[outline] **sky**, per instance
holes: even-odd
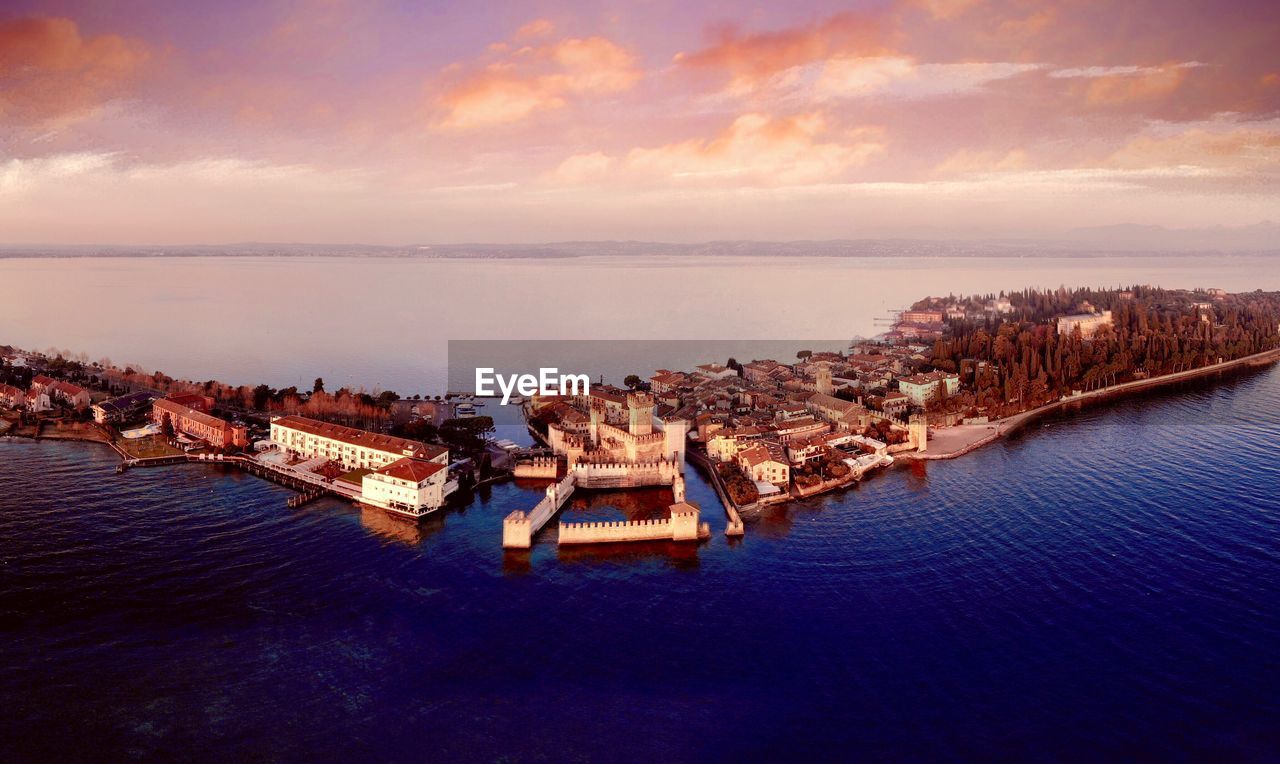
[[[323,0],[199,3],[8,1],[0,9],[0,244],[217,244],[249,241],[390,244],[626,239],[681,242],[726,239],[790,240],[900,236],[1040,236],[1077,227],[1130,224],[1172,227],[1246,226],[1280,217],[1280,3],[1259,2],[894,0],[879,2],[691,2],[679,0],[444,3]]]

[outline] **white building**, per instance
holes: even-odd
[[[1057,330],[1060,335],[1072,333],[1076,328],[1080,329],[1082,338],[1091,337],[1101,326],[1108,326],[1112,324],[1112,313],[1109,309],[1100,313],[1084,313],[1065,316],[1057,318]]]
[[[448,465],[448,450],[442,446],[430,445],[402,438],[357,429],[297,416],[279,416],[273,418],[270,427],[271,441],[285,451],[307,458],[324,458],[341,463],[348,471],[359,468],[377,470],[407,457]]]
[[[947,396],[956,393],[959,388],[959,378],[957,374],[935,371],[901,378],[897,381],[899,389],[914,405],[924,406],[937,398],[944,389]]]
[[[361,502],[412,518],[418,518],[441,507],[448,492],[446,482],[447,464],[411,457],[405,457],[363,476]]]

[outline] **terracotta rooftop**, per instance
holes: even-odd
[[[437,445],[425,444],[403,438],[371,432],[294,415],[278,417],[272,420],[272,424],[300,431],[305,433],[375,450],[402,454],[409,450],[413,455],[429,459],[434,458],[447,452],[447,448]]]
[[[153,411],[158,410],[164,413],[168,413],[173,417],[184,417],[190,420],[210,427],[221,428],[231,427],[228,422],[198,410],[189,407],[168,399],[162,399],[153,402]],[[173,426],[178,427],[175,421]]]
[[[444,465],[419,458],[407,457],[391,463],[376,471],[377,473],[419,484],[438,472],[448,468]]]

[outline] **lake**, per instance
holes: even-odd
[[[562,550],[544,535],[527,554],[501,551],[501,518],[539,500],[538,483],[503,483],[415,528],[329,498],[289,510],[287,489],[221,467],[188,465],[114,473],[117,458],[99,445],[0,439],[0,742],[9,759],[374,760],[991,760],[1273,760],[1280,747],[1280,419],[1280,367],[1272,366],[1058,415],[959,460],[893,467],[850,490],[751,515],[742,541],[728,540],[715,492],[691,467],[687,491],[712,525],[713,538],[694,548],[662,544]],[[873,333],[875,317],[928,293],[1067,284],[1154,282],[1169,286],[1278,287],[1275,265],[1180,261],[760,262],[749,259],[705,263],[178,260],[1,261],[0,341],[35,347],[56,345],[190,376],[294,384],[315,377],[409,390],[439,367],[447,339],[522,337],[671,339],[704,330],[709,337],[784,338]],[[654,492],[573,498],[569,519],[652,516],[668,498]]]
[[[875,322],[927,295],[982,293],[1037,287],[1155,284],[1171,288],[1222,287],[1233,291],[1280,287],[1280,259],[1263,257],[1117,257],[1107,258],[850,258],[680,257],[471,260],[387,258],[122,258],[0,259],[0,341],[31,349],[58,348],[190,379],[309,388],[316,376],[324,377],[331,391],[341,385],[398,391],[402,395],[444,393],[449,340],[749,340],[842,341],[886,330]],[[656,367],[675,362],[656,357],[643,359]]]

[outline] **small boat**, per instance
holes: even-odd
[[[455,406],[455,415],[459,417],[471,417],[476,415],[475,407],[469,403],[462,403]]]
[[[476,407],[482,407],[486,405],[484,401],[480,400],[475,400],[473,404],[472,405]]]
[[[523,397],[519,395],[515,395],[508,400],[510,404],[518,405],[522,405],[525,401]]]

